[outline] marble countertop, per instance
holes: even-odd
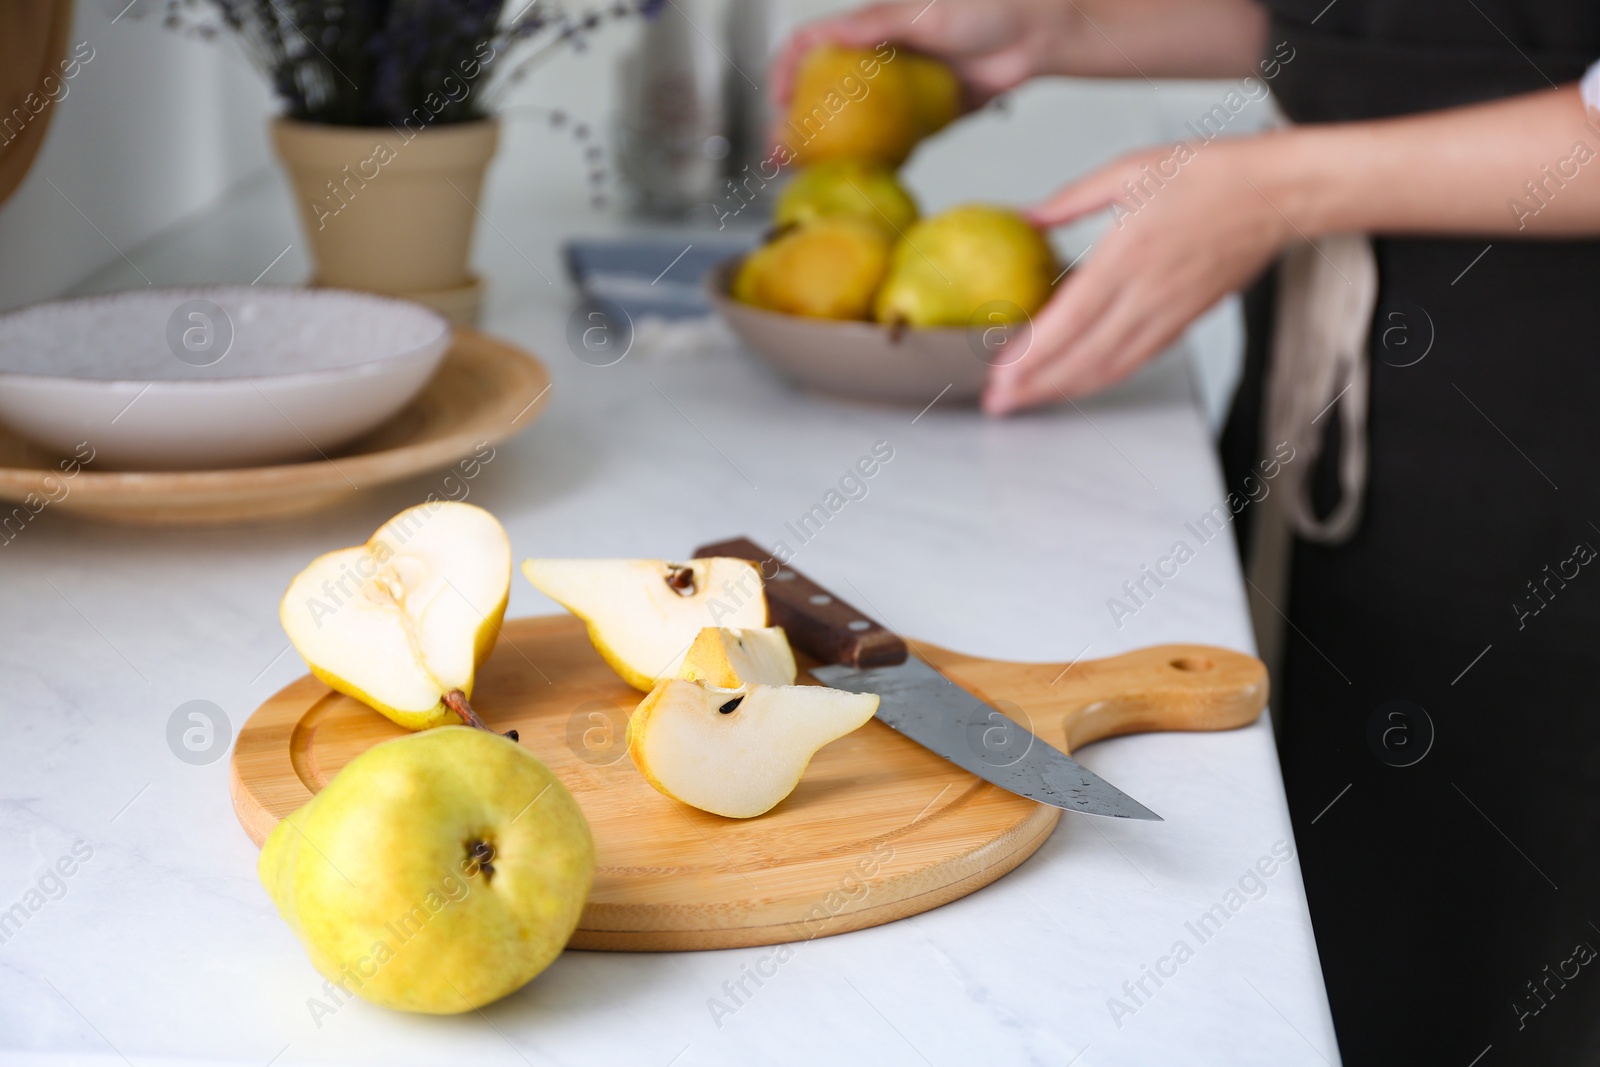
[[[1268,720],[1230,733],[1137,735],[1085,748],[1082,761],[1166,817],[1158,824],[1066,816],[1038,854],[992,886],[934,911],[874,929],[805,943],[737,1004],[728,990],[772,949],[637,955],[570,952],[521,992],[466,1017],[406,1017],[353,1001],[328,1014],[323,982],[255,879],[256,851],[231,812],[222,745],[208,764],[181,761],[167,739],[175,709],[193,699],[218,704],[234,731],[264,698],[305,670],[279,628],[275,606],[288,579],[318,552],[364,540],[385,517],[441,488],[439,474],[368,492],[303,520],[236,528],[148,530],[89,524],[46,511],[0,552],[0,916],[20,903],[26,916],[0,934],[0,1063],[271,1063],[722,1064],[1321,1064],[1338,1058]],[[1186,360],[1174,352],[1130,385],[1094,401],[999,422],[941,401],[920,412],[830,400],[791,388],[710,327],[642,328],[627,359],[603,369],[576,360],[564,340],[573,298],[560,277],[555,240],[578,213],[502,175],[493,187],[478,260],[493,284],[485,327],[541,353],[555,381],[547,415],[496,454],[466,489],[507,525],[517,555],[669,555],[738,533],[773,543],[879,440],[895,458],[793,558],[826,585],[854,584],[892,627],[954,649],[1001,658],[1071,660],[1175,640],[1253,648],[1232,539],[1196,543],[1186,527],[1225,495]],[[248,280],[272,263],[264,284],[304,277],[305,259],[279,182],[246,187],[194,227],[135,254],[157,281]],[[1115,618],[1107,602],[1182,539],[1194,556],[1133,614]],[[510,616],[557,610],[517,577]],[[87,288],[128,284],[126,269]]]

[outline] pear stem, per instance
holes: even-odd
[[[472,707],[463,691],[459,689],[452,689],[442,697],[442,702],[462,719],[465,725],[488,732],[492,732]],[[502,735],[513,741],[519,741],[519,732],[513,729]]]

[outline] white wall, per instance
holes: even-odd
[[[127,14],[113,22],[125,0],[79,0],[71,42],[85,42],[95,51],[58,103],[43,147],[27,179],[0,211],[0,310],[52,297],[127,253],[138,267],[137,245],[219,199],[229,187],[266,165],[268,157],[263,121],[271,106],[265,87],[232,43],[189,40],[160,26],[160,0],[138,0]]]

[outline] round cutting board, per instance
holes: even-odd
[[[646,783],[626,754],[625,722],[642,695],[622,683],[592,648],[581,620],[563,615],[510,620],[479,676],[472,704],[491,728],[519,730],[520,742],[547,763],[572,793],[590,823],[596,846],[596,879],[570,948],[633,951],[711,949],[792,942],[869,927],[925,911],[980,889],[1016,867],[1045,841],[1062,813],[985,783],[875,721],[818,751],[795,792],[764,816],[741,821],[708,814],[665,797]],[[1258,660],[1236,653],[1185,645],[1074,665],[1014,663],[971,658],[919,643],[914,650],[960,684],[1017,716],[1023,707],[1034,731],[1058,746],[1141,729],[1222,729],[1254,720],[1266,700],[1266,678]],[[300,807],[360,751],[406,732],[378,713],[307,676],[285,687],[256,710],[241,730],[231,760],[231,792],[240,821],[258,845],[282,817]],[[1167,672],[1153,689],[1147,675],[1156,668]]]

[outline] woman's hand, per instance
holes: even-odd
[[[806,25],[790,37],[771,68],[774,97],[779,105],[788,105],[798,61],[812,48],[825,42],[853,48],[871,48],[887,41],[942,59],[952,66],[965,89],[968,107],[976,107],[1049,69],[1047,58],[1055,52],[1061,36],[1070,30],[1072,5],[1062,0],[912,0],[871,5]]]
[[[1589,172],[1600,166],[1592,125],[1575,85],[1480,104],[1386,120],[1310,126],[1201,145],[1151,150],[1128,156],[1069,186],[1030,213],[1035,224],[1051,227],[1114,205],[1117,222],[1034,318],[1030,349],[1016,364],[992,369],[983,408],[994,415],[1093,392],[1127,376],[1224,295],[1248,283],[1287,244],[1331,233],[1435,234],[1559,238],[1600,236],[1600,185]],[[1542,199],[1524,192],[1535,178],[1551,183]]]
[[[986,413],[1001,414],[1092,393],[1126,377],[1180,335],[1194,319],[1259,273],[1286,244],[1300,236],[1290,218],[1297,210],[1297,198],[1277,177],[1276,161],[1294,153],[1292,132],[1149,150],[1127,156],[1070,185],[1027,214],[1037,226],[1052,227],[1110,207],[1117,221],[1034,318],[1029,351],[1017,362],[992,369],[982,404]]]

